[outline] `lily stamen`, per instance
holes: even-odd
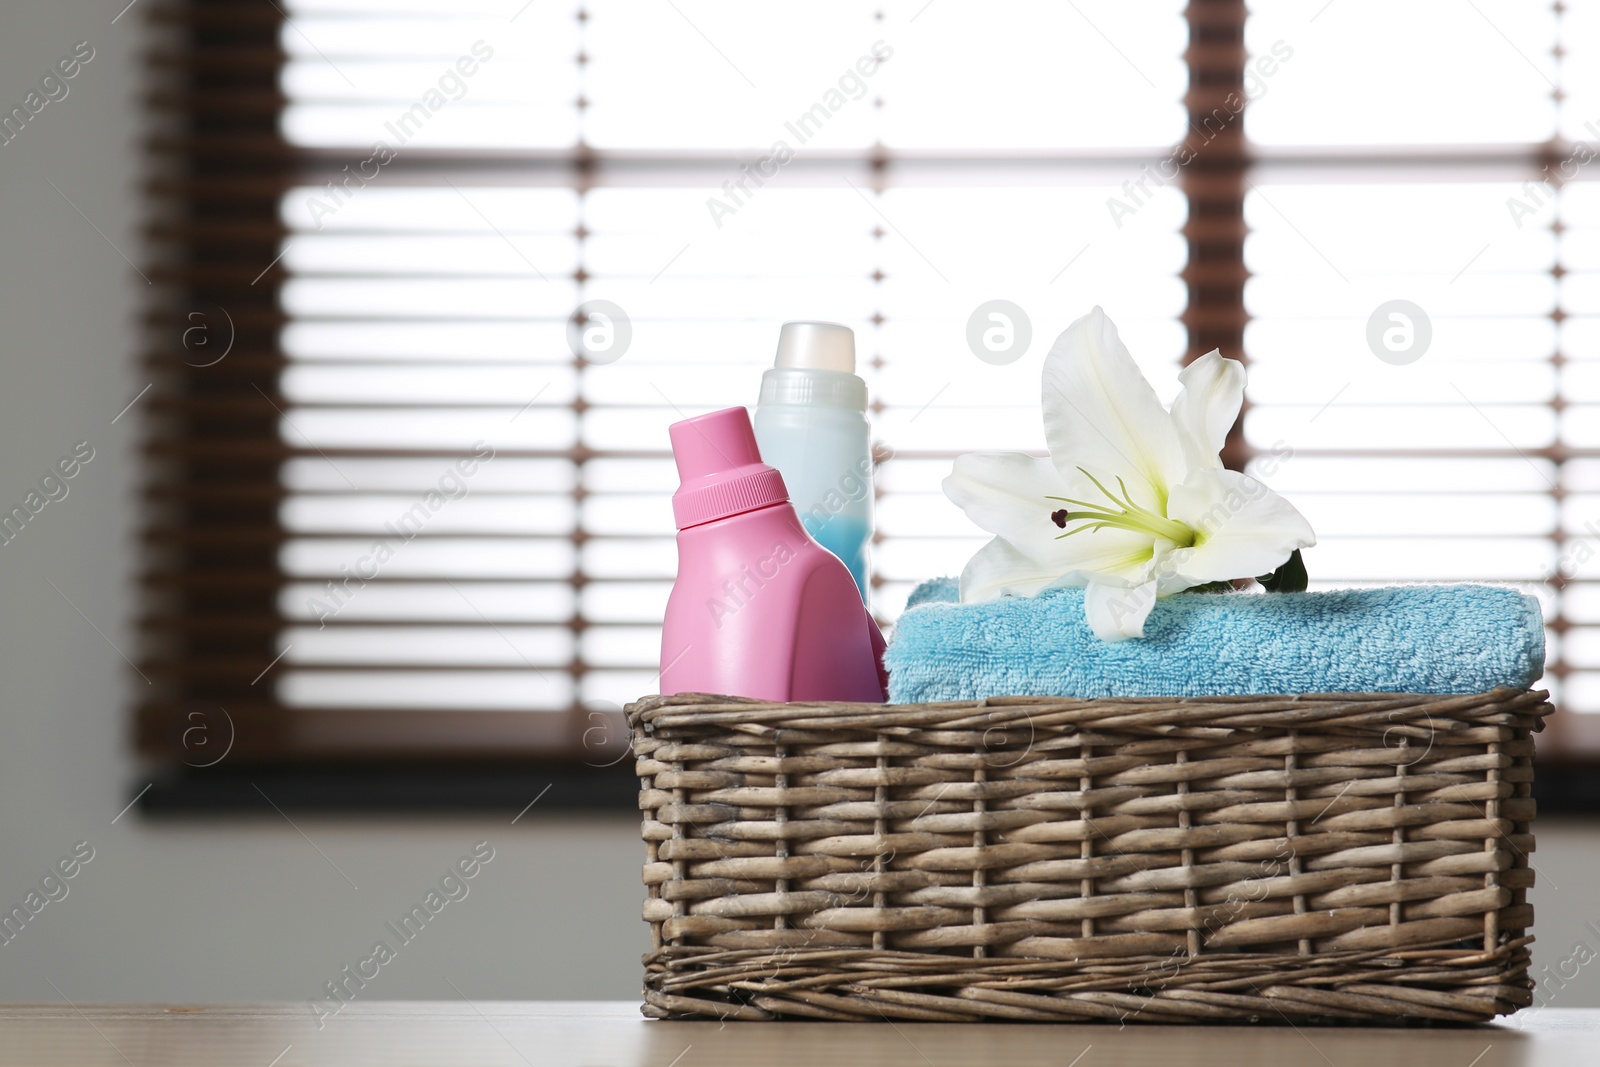
[[[1069,514],[1065,508],[1052,513],[1051,520],[1064,531],[1057,539],[1105,528],[1116,528],[1147,534],[1173,542],[1177,547],[1191,547],[1196,541],[1195,531],[1187,525],[1140,506],[1133,501],[1125,483],[1120,476],[1116,480],[1122,492],[1120,497],[1110,491],[1099,479],[1080,466],[1080,471],[1105,495],[1114,507],[1066,497],[1050,496],[1045,498],[1075,505],[1079,509]],[[1085,520],[1072,530],[1064,530],[1068,518]]]

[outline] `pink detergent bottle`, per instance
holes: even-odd
[[[762,462],[748,413],[741,406],[674,423],[669,430],[681,484],[673,499],[679,562],[664,621],[660,682],[662,694],[702,692],[778,701],[884,701],[886,682],[882,667],[883,639],[844,563],[805,533],[778,471]]]

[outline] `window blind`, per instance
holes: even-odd
[[[1344,360],[1380,381],[1361,333],[1369,291],[1404,295],[1403,272],[1436,281],[1448,264],[1439,240],[1462,196],[1492,197],[1560,147],[1518,111],[1419,147],[1402,120],[1354,141],[1322,28],[1358,24],[1341,6],[1289,26],[1233,2],[811,5],[781,12],[722,3],[297,0],[273,8],[195,0],[153,8],[157,167],[151,236],[169,266],[149,364],[162,396],[153,425],[147,670],[154,684],[138,720],[145,750],[189,762],[192,715],[226,707],[246,759],[550,757],[602,764],[622,755],[621,704],[657,689],[658,622],[675,566],[666,425],[713,408],[751,402],[783,319],[823,317],[855,328],[879,463],[872,608],[890,624],[918,579],[955,571],[985,539],[939,492],[952,455],[971,449],[1039,449],[1038,368],[1051,339],[1093,303],[1105,305],[1151,378],[1170,391],[1179,363],[1213,347],[1252,360],[1252,408],[1228,445],[1231,465],[1277,461],[1268,481],[1293,495],[1325,536],[1310,560],[1314,579],[1492,576],[1548,589],[1532,558],[1565,544],[1554,514],[1579,506],[1583,456],[1536,433],[1577,396],[1504,381],[1532,366],[1570,375],[1554,341],[1576,323],[1539,293],[1573,287],[1562,267],[1506,240],[1442,298],[1422,295],[1465,393],[1509,427],[1515,446],[1404,380],[1378,402],[1356,385],[1321,412]],[[980,354],[967,342],[968,320],[999,299],[1025,316],[1026,347]],[[1550,257],[1559,221],[1582,207],[1568,190],[1543,218]],[[1358,238],[1404,232],[1404,255]],[[1471,80],[1459,62],[1442,60],[1435,77]],[[1526,33],[1570,34],[1540,14]],[[1426,552],[1421,535],[1438,528],[1448,549]]]
[[[141,718],[147,748],[179,752],[186,713],[208,703],[227,707],[260,760],[376,756],[543,755],[605,763],[620,750],[620,704],[657,689],[658,622],[675,566],[665,426],[681,417],[752,400],[782,320],[816,316],[854,327],[880,457],[873,607],[890,622],[916,580],[958,565],[984,539],[946,506],[937,485],[958,450],[1041,446],[1035,383],[1045,347],[1089,295],[1112,310],[1151,369],[1174,367],[1185,352],[1185,197],[1175,182],[1150,190],[1136,217],[1114,227],[1104,202],[1183,131],[1187,25],[1177,2],[1135,16],[1113,4],[1011,4],[997,11],[835,3],[757,14],[732,3],[551,5],[295,0],[274,17],[205,1],[162,9],[178,41],[161,62],[187,79],[170,98],[192,132],[166,146],[189,174],[166,191],[190,212],[215,200],[216,226],[164,230],[177,247],[229,265],[194,269],[180,298],[230,315],[239,336],[227,358],[206,367],[187,349],[166,386],[176,405],[152,447],[178,461],[162,497],[181,504],[151,535],[181,549],[166,569],[187,584],[149,624],[172,658]],[[1023,308],[1031,344],[986,363],[966,344],[967,317],[996,298]],[[619,308],[626,346],[606,353],[573,351],[594,300]],[[1125,115],[1068,107],[1045,118],[1025,100],[1081,97],[1110,87],[1136,103]],[[970,65],[965,79],[948,77],[954,54]]]
[[[1593,263],[1585,259],[1596,202],[1588,164],[1600,150],[1600,100],[1595,93],[1593,12],[1569,5],[1417,3],[1403,7],[1340,0],[1312,22],[1275,4],[1252,11],[1246,38],[1253,56],[1268,55],[1272,40],[1292,41],[1294,53],[1267,79],[1244,124],[1254,159],[1243,204],[1248,225],[1245,353],[1251,363],[1251,410],[1244,422],[1246,445],[1309,518],[1320,538],[1310,559],[1315,587],[1420,580],[1508,582],[1540,598],[1547,621],[1547,686],[1562,710],[1539,741],[1544,759],[1600,751],[1600,689],[1595,685],[1594,532],[1588,528],[1596,439],[1586,370],[1593,353]],[[1363,56],[1361,80],[1344,77],[1354,55]],[[1403,44],[1418,31],[1433,35],[1427,48]]]

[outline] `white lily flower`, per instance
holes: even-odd
[[[1182,390],[1169,411],[1163,407],[1100,307],[1063,331],[1046,357],[1043,374],[1043,413],[1049,460],[1018,453],[978,453],[959,456],[943,490],[978,525],[996,536],[968,562],[960,578],[961,601],[978,602],[1065,586],[1084,586],[1087,621],[1095,634],[1107,642],[1140,637],[1155,599],[1208,583],[1267,574],[1286,562],[1295,551],[1316,544],[1312,528],[1293,506],[1253,477],[1223,468],[1219,452],[1243,404],[1244,365],[1213,350],[1179,372]]]

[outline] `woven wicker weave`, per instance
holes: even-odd
[[[652,951],[646,956],[645,1014],[656,1017],[972,1020],[1485,1020],[1529,1004],[1531,737],[1550,709],[1543,692],[1501,689],[1478,695],[1319,694],[1282,697],[1098,700],[1011,698],[929,705],[777,704],[706,695],[650,697],[627,708],[640,778]]]

